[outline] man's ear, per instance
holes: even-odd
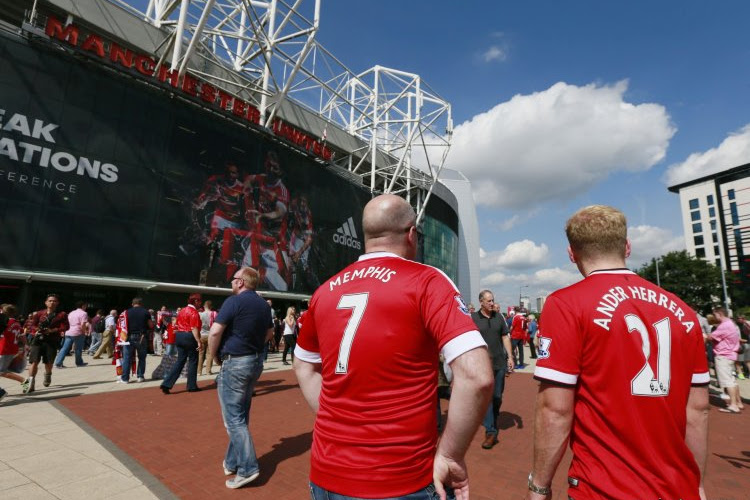
[[[625,254],[625,258],[627,258],[630,256],[631,252],[631,243],[629,239],[627,239],[626,242]]]
[[[567,248],[567,252],[570,260],[572,263],[577,264],[577,261],[573,252],[572,248],[569,245]]]

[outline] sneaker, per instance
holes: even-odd
[[[84,362],[85,363],[78,364],[75,366],[79,367],[83,367],[88,365],[88,363]]]
[[[64,365],[60,364],[59,365],[55,364],[54,367],[59,369],[63,369],[66,368]]]
[[[49,387],[51,384],[52,373],[51,372],[47,373],[45,372],[44,376],[44,380],[43,383],[44,387]],[[33,388],[33,384],[32,382],[32,386]]]
[[[225,460],[224,462],[223,460],[222,465],[225,476],[230,476],[234,474],[236,474],[236,470],[231,470],[227,468]]]
[[[31,380],[28,378],[21,383],[22,392],[25,394],[26,394],[29,392],[29,388],[31,384]]]
[[[23,389],[24,394],[29,394],[35,391],[35,380],[33,379],[27,379],[29,383],[28,386],[24,387],[24,391]]]
[[[117,377],[116,382],[116,383],[120,383],[127,384],[131,382],[129,380],[125,380],[120,377]]]
[[[145,382],[145,378],[143,377],[138,377],[137,380],[138,383]]]
[[[746,378],[746,377],[743,373],[739,373],[738,375],[738,379],[741,380],[745,380]]]
[[[7,391],[3,390],[5,389],[0,388],[0,400],[1,400],[7,395]]]
[[[730,396],[727,394],[723,392],[720,394],[720,398],[723,400],[729,401],[730,400]]]
[[[259,471],[254,473],[249,476],[245,477],[237,475],[233,478],[226,481],[225,484],[227,488],[236,489],[241,487],[255,480],[259,475]]]

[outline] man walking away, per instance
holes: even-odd
[[[211,357],[221,366],[217,381],[217,390],[223,418],[229,441],[223,464],[225,475],[237,474],[225,483],[228,488],[239,488],[255,480],[260,474],[259,466],[252,439],[248,428],[251,400],[254,387],[263,370],[263,347],[273,334],[270,306],[255,292],[260,278],[256,269],[245,267],[235,271],[232,281],[233,295],[224,302],[211,328],[209,335],[209,349]]]
[[[148,310],[143,305],[143,299],[140,297],[135,297],[132,301],[132,307],[126,311],[127,325],[128,329],[127,336],[127,345],[123,346],[122,374],[118,382],[125,383],[129,383],[131,371],[131,365],[134,354],[137,355],[137,366],[136,373],[138,382],[145,382],[145,376],[146,362],[148,351],[148,331],[152,329],[154,325]]]
[[[312,499],[360,497],[374,498],[469,498],[469,485],[464,456],[485,411],[492,391],[492,372],[486,346],[454,284],[439,270],[413,261],[417,252],[416,214],[405,200],[393,195],[380,195],[369,202],[363,212],[363,226],[366,254],[317,289],[310,303],[295,350],[294,366],[301,390],[316,415],[311,456],[310,486]],[[453,372],[453,388],[445,429],[438,443],[436,403],[438,360],[441,353]]]
[[[625,215],[612,207],[597,205],[581,208],[568,221],[565,229],[569,243],[568,255],[585,279],[550,295],[541,314],[538,357],[534,375],[541,383],[536,402],[533,467],[528,479],[527,500],[551,499],[550,485],[569,440],[573,456],[568,474],[568,497],[578,499],[704,499],[702,476],[706,463],[709,377],[701,329],[696,315],[681,299],[629,271],[625,262],[631,251]]]

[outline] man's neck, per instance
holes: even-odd
[[[56,309],[48,309],[50,308],[46,309],[48,315],[53,315],[55,313]]]
[[[489,311],[485,311],[485,310],[480,308],[479,313],[488,318],[492,317],[494,311],[490,310]]]

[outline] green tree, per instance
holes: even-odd
[[[659,281],[662,288],[675,294],[688,304],[697,308],[697,310],[706,313],[716,302],[716,297],[723,297],[721,281],[721,270],[716,266],[696,257],[692,256],[685,250],[667,253],[659,258]],[[636,271],[641,277],[657,284],[656,261],[649,262]]]

